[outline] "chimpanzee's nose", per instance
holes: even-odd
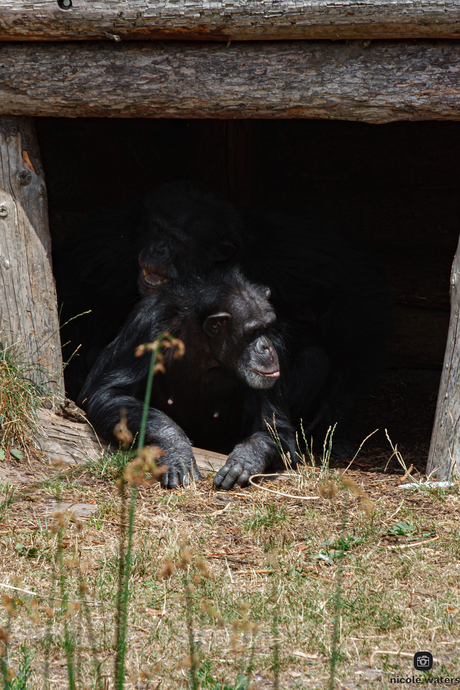
[[[270,342],[266,337],[262,336],[258,338],[255,349],[257,353],[263,355],[272,357],[274,352],[273,347]]]
[[[153,258],[160,263],[166,263],[170,258],[170,251],[168,245],[164,242],[158,242],[153,245],[151,245],[150,249],[150,253]]]

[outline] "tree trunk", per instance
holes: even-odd
[[[437,479],[448,479],[452,474],[460,472],[460,317],[460,240],[451,271],[451,313],[447,345],[444,360],[443,370],[429,455],[427,466],[427,474]]]
[[[460,38],[460,6],[457,0],[376,0],[370,3],[359,0],[249,0],[211,0],[113,0],[102,2],[91,0],[65,0],[62,10],[57,0],[2,0],[0,19],[0,40],[46,40],[135,39],[259,40],[387,38]]]
[[[17,346],[18,355],[26,362],[38,364],[31,377],[55,394],[63,392],[62,367],[55,286],[51,266],[51,242],[48,225],[46,188],[34,129],[32,121],[16,118],[0,118],[0,338],[3,343]]]
[[[229,47],[214,43],[164,43],[4,44],[0,47],[0,113],[19,115],[79,117],[233,118],[313,118],[358,120],[377,123],[399,120],[460,119],[460,42],[382,42],[369,45],[365,42],[338,43],[310,42],[235,43]]]

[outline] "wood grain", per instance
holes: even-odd
[[[32,371],[31,377],[54,393],[63,393],[63,382],[56,295],[51,263],[51,239],[49,234],[46,188],[33,124],[30,120],[0,118],[0,341],[17,347],[19,357],[27,362],[37,364],[40,368]]]
[[[378,42],[368,45],[362,42],[337,43],[307,42],[236,43],[229,46],[213,43],[150,43],[22,44],[4,43],[0,48],[0,112],[17,115],[81,117],[228,118],[311,118],[359,120],[377,123],[399,120],[460,119],[460,43],[448,41],[438,42]]]
[[[434,425],[426,473],[436,479],[445,479],[460,471],[460,317],[460,240],[453,264],[451,275],[451,313],[448,337]]]
[[[56,0],[3,0],[0,17],[0,40],[33,40],[132,39],[205,39],[210,40],[309,39],[398,38],[415,38],[419,37],[446,38],[460,37],[460,4],[455,0],[373,0],[263,0],[145,0],[113,0],[102,2],[91,0],[73,0],[70,10],[60,9]]]

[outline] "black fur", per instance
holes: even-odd
[[[171,488],[188,481],[190,476],[200,479],[189,438],[196,445],[229,454],[228,462],[216,475],[215,484],[226,489],[247,484],[250,475],[282,467],[280,453],[268,430],[266,422],[272,425],[274,417],[280,442],[295,464],[294,430],[290,423],[282,383],[285,350],[280,332],[274,326],[276,318],[268,299],[269,291],[251,284],[235,268],[203,278],[198,277],[161,286],[152,294],[143,299],[113,342],[103,351],[91,372],[81,393],[80,402],[98,433],[108,440],[114,440],[113,429],[120,417],[120,410],[125,408],[129,430],[139,432],[150,356],[134,357],[136,345],[154,341],[165,330],[185,342],[185,356],[177,360],[168,349],[165,355],[166,373],[157,373],[154,379],[145,443],[158,445],[165,451],[164,462],[169,471],[162,477],[163,486]]]
[[[305,214],[272,212],[256,209],[237,212],[232,206],[189,182],[178,182],[161,186],[141,204],[116,212],[104,213],[87,228],[87,239],[80,233],[71,252],[73,269],[65,259],[61,264],[58,285],[64,304],[64,319],[92,307],[93,331],[85,336],[84,317],[71,323],[70,328],[81,328],[77,334],[68,331],[63,338],[78,342],[92,341],[92,351],[83,351],[78,364],[69,367],[68,390],[74,398],[96,353],[111,339],[136,298],[136,284],[141,293],[156,291],[164,279],[170,287],[191,275],[205,276],[211,271],[238,265],[249,280],[269,286],[278,319],[287,329],[290,364],[286,372],[291,420],[302,419],[308,434],[313,433],[321,440],[329,427],[337,425],[334,435],[334,455],[351,454],[350,429],[357,401],[369,388],[384,359],[388,323],[384,281],[373,257],[320,220]],[[92,235],[97,235],[100,249],[90,251]]]

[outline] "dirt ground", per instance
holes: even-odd
[[[444,489],[402,488],[408,479],[399,467],[382,471],[391,453],[363,460],[360,468],[305,469],[299,479],[291,477],[227,493],[213,490],[211,479],[177,492],[166,492],[157,485],[139,489],[136,507],[130,600],[127,687],[165,690],[188,687],[191,634],[197,647],[199,686],[204,690],[232,690],[238,676],[252,666],[252,688],[326,688],[329,678],[335,619],[339,654],[335,688],[388,688],[398,676],[460,677],[458,652],[460,604],[459,486]],[[33,688],[45,687],[44,668],[48,662],[51,688],[68,688],[65,633],[73,640],[77,687],[93,687],[95,656],[101,664],[104,688],[110,688],[113,667],[119,533],[119,492],[113,480],[99,477],[96,469],[60,472],[43,461],[17,462],[10,457],[1,466],[0,581],[4,603],[0,624],[9,629],[9,665],[17,672],[25,649],[33,651]],[[415,672],[412,661],[416,651],[431,651],[436,661],[431,673]],[[55,523],[65,519],[60,571]],[[347,491],[342,487],[341,476],[351,481]],[[9,506],[10,484],[17,488]]]

